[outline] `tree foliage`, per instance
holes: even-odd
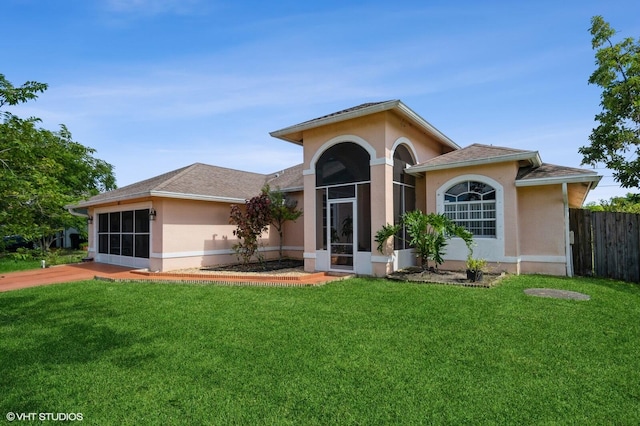
[[[303,214],[302,210],[297,209],[297,201],[290,199],[289,200],[281,190],[273,190],[267,185],[263,188],[262,192],[268,196],[270,200],[270,222],[274,227],[278,233],[279,239],[279,260],[282,261],[283,257],[284,226],[286,222],[292,221],[295,222]]]
[[[231,205],[230,223],[237,226],[233,233],[238,238],[238,242],[233,247],[235,252],[246,266],[255,255],[261,262],[263,259],[258,250],[259,246],[259,239],[263,232],[267,231],[271,220],[271,201],[268,195],[264,192],[259,195],[247,200],[243,209],[237,205]]]
[[[473,241],[472,234],[466,228],[457,225],[450,219],[443,214],[425,214],[419,210],[403,213],[402,222],[406,227],[409,238],[409,245],[414,248],[424,270],[429,270],[429,260],[435,261],[436,268],[444,262],[445,249],[450,238],[455,237],[463,238],[471,253],[471,245]],[[393,225],[387,224],[377,232],[375,240],[378,244],[377,249],[382,253],[387,240],[392,236],[397,235],[401,225]]]
[[[40,120],[36,118],[22,119],[6,111],[2,111],[2,121],[0,125],[0,210],[0,233],[4,235],[20,235],[29,240],[39,240],[41,247],[48,248],[55,233],[69,227],[83,228],[86,224],[81,219],[70,214],[65,207],[103,191],[116,188],[112,165],[94,157],[94,150],[72,140],[71,132],[62,124],[59,131],[51,131],[38,127]],[[16,88],[0,74],[0,106],[16,104],[37,98],[37,93],[46,90],[46,84],[30,82]]]
[[[601,101],[602,111],[594,117],[599,123],[590,136],[590,145],[582,147],[578,150],[583,156],[583,164],[595,165],[601,162],[614,172],[614,177],[622,187],[631,188],[640,186],[640,40],[636,41],[632,38],[626,38],[616,43],[612,40],[617,32],[600,16],[594,16],[591,21],[592,48],[596,51],[596,69],[589,78],[589,82],[602,88]]]
[[[27,81],[21,87],[16,87],[6,79],[4,75],[0,73],[0,109],[5,105],[16,105],[37,98],[37,93],[42,93],[48,88],[48,84],[31,81]]]
[[[585,205],[586,208],[592,211],[624,212],[629,213],[635,213],[640,214],[640,194],[635,194],[629,193],[623,197],[613,197],[608,200],[601,200],[597,203],[595,202],[591,202]]]

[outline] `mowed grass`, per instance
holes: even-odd
[[[507,278],[498,288],[484,289],[398,283],[372,279],[352,279],[316,288],[268,288],[157,284],[124,284],[90,281],[0,293],[0,413],[82,413],[85,424],[491,424],[640,424],[640,286],[605,280],[524,276]],[[590,302],[530,297],[522,292],[528,287],[550,287],[589,293]]]

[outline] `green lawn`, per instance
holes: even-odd
[[[506,279],[495,289],[409,284],[370,279],[352,279],[317,288],[270,288],[156,284],[123,284],[89,281],[0,293],[0,413],[15,412],[83,413],[84,424],[443,424],[640,424],[640,286],[605,280],[521,276]],[[552,287],[584,292],[592,297],[586,302],[531,297],[522,293],[527,287]]]

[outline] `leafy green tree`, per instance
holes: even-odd
[[[264,192],[259,195],[247,200],[243,209],[237,205],[232,205],[229,222],[237,227],[232,233],[238,238],[238,243],[234,244],[233,249],[242,261],[247,266],[255,255],[261,263],[263,259],[258,250],[260,245],[259,238],[263,232],[267,231],[271,220],[271,201],[268,195]]]
[[[86,225],[83,220],[70,214],[65,207],[103,191],[116,188],[112,165],[93,157],[94,150],[72,140],[72,135],[64,125],[56,132],[37,127],[40,120],[36,118],[23,119],[3,110],[0,127],[0,235],[20,235],[29,240],[38,241],[43,250],[48,249],[56,233],[68,227],[82,228]],[[17,88],[12,85],[0,73],[0,106],[16,104],[37,98],[37,93],[45,90],[47,85],[35,82],[28,82]]]
[[[19,87],[16,87],[6,79],[4,75],[0,73],[0,109],[6,105],[16,105],[37,98],[37,93],[42,93],[48,88],[48,84],[32,81],[28,81]]]
[[[601,101],[602,111],[595,117],[599,124],[589,137],[590,145],[579,148],[579,152],[583,155],[583,164],[595,165],[603,162],[606,167],[614,171],[614,177],[624,188],[640,187],[640,42],[628,37],[614,44],[612,39],[617,33],[601,16],[594,16],[591,21],[592,48],[596,51],[596,69],[589,78],[589,82],[602,88]]]
[[[290,199],[289,200],[281,190],[271,190],[268,184],[261,191],[268,196],[270,200],[270,221],[278,233],[279,239],[279,261],[281,262],[283,258],[284,223],[291,221],[295,222],[303,214],[302,210],[297,209],[297,201]]]
[[[613,197],[608,200],[600,200],[599,203],[593,202],[587,203],[584,207],[592,211],[626,212],[627,213],[636,213],[640,214],[640,194],[635,194],[629,193],[623,197]]]
[[[429,270],[429,260],[435,261],[436,268],[444,262],[443,256],[449,239],[453,237],[459,237],[463,239],[471,253],[471,245],[473,241],[472,234],[466,228],[457,225],[450,219],[443,214],[425,214],[419,210],[403,213],[402,222],[406,226],[410,246],[416,249],[416,256],[420,259],[423,270]],[[393,225],[387,224],[380,229],[376,235],[375,240],[378,244],[377,249],[382,253],[388,238],[397,235],[401,225]]]

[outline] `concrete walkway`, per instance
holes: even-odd
[[[152,273],[118,266],[91,262],[87,263],[62,265],[46,268],[0,274],[0,292],[37,286],[86,280],[99,279],[114,281],[136,281],[145,282],[162,281],[200,283],[218,283],[230,285],[285,286],[298,286],[321,285],[327,282],[345,278],[346,275],[337,276],[324,273],[307,274],[299,277],[269,275],[263,276],[241,275],[186,274],[166,273]]]

